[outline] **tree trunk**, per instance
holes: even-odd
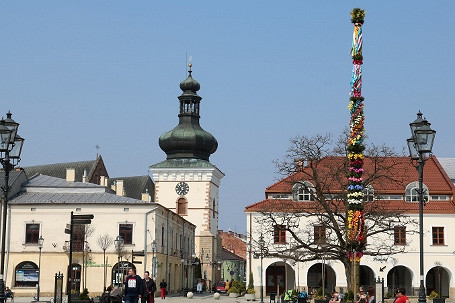
[[[343,260],[343,264],[345,268],[345,273],[348,286],[348,290],[353,291],[354,295],[358,292],[359,288],[360,274],[360,262],[354,261],[350,261],[347,257]]]

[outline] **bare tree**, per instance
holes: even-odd
[[[106,262],[106,249],[110,247],[113,243],[114,240],[113,239],[109,234],[103,234],[105,235],[100,235],[97,240],[97,243],[103,251],[103,255],[104,275],[104,281],[103,288],[106,288],[106,277],[107,273]]]
[[[304,262],[324,259],[341,261],[345,268],[345,272],[349,286],[353,265],[347,254],[346,232],[348,172],[349,163],[347,159],[345,134],[335,143],[330,135],[317,135],[313,137],[300,136],[290,139],[290,146],[282,160],[275,161],[278,172],[286,177],[282,180],[291,187],[297,183],[309,197],[307,202],[303,203],[289,199],[276,200],[271,203],[263,203],[260,211],[262,215],[255,220],[261,226],[260,231],[269,235],[276,235],[281,230],[290,236],[283,244],[269,236],[267,245],[270,249],[268,255],[274,257]],[[405,214],[405,209],[390,208],[390,201],[379,199],[381,193],[375,190],[375,201],[369,200],[366,194],[364,203],[367,243],[363,254],[373,256],[387,256],[405,252],[407,245],[396,246],[393,242],[394,226],[406,226],[406,233],[411,234],[416,233],[417,222]],[[402,183],[403,179],[398,168],[404,164],[393,150],[385,146],[370,145],[365,151],[364,189],[373,183],[378,188],[386,188],[388,184]],[[316,232],[316,228],[320,228],[320,233]],[[294,190],[293,195],[297,194]]]

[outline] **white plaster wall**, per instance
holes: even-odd
[[[442,264],[449,274],[449,286],[451,289],[450,293],[454,293],[455,283],[455,242],[451,236],[455,234],[455,214],[424,214],[424,272],[425,278],[428,271],[435,267],[437,262]],[[387,285],[387,273],[395,266],[403,265],[409,268],[412,274],[412,287],[417,288],[420,282],[419,271],[419,235],[417,233],[413,235],[407,235],[407,252],[391,256],[383,260],[365,255],[361,260],[361,265],[369,266],[374,272],[375,278],[379,277],[384,278],[384,284]],[[322,263],[322,259],[320,261],[295,264],[293,267],[297,273],[296,280],[300,282],[300,287],[307,287],[307,273],[309,268],[316,263]],[[261,226],[257,224],[254,218],[262,215],[255,213],[246,213],[248,237],[253,236],[253,242],[258,240],[259,235],[261,231]],[[336,283],[337,287],[346,287],[347,283],[345,275],[344,267],[339,261],[327,261],[334,270],[336,274]],[[444,226],[444,235],[445,241],[444,245],[432,245],[432,227],[439,227]],[[250,258],[247,253],[247,271],[250,263],[254,277],[255,286],[259,287],[260,283],[260,279],[257,268],[260,264],[260,259]],[[263,261],[263,277],[265,282],[265,271],[268,266],[280,260],[266,257]],[[264,234],[265,242],[273,240],[273,235],[269,234]],[[393,243],[393,238],[384,238],[383,241],[389,241]],[[412,214],[411,217],[418,220],[418,214]],[[379,268],[386,266],[383,272],[379,272]],[[301,221],[301,226],[306,223]],[[273,250],[273,245],[268,248]],[[290,239],[289,234],[287,239]]]

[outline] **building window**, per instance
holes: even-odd
[[[432,227],[432,233],[433,245],[444,245],[444,227]]]
[[[187,207],[188,203],[186,199],[184,198],[179,198],[177,202],[177,214],[182,215],[187,215]]]
[[[274,228],[274,243],[286,243],[286,226],[284,225],[275,225]]]
[[[38,224],[33,224],[35,223],[31,224],[26,224],[26,236],[25,243],[28,244],[38,244],[39,234],[40,229],[40,225]]]
[[[38,282],[39,270],[38,266],[33,262],[29,261],[25,261],[18,264],[15,269],[15,281],[14,286],[17,287],[35,287]]]
[[[394,244],[397,245],[406,245],[406,227],[404,226],[395,226],[394,229]]]
[[[366,202],[373,202],[374,200],[374,191],[373,186],[369,184],[369,185],[366,186],[363,191],[364,195],[364,199],[362,199]]]
[[[419,195],[418,190],[419,186],[418,182],[412,182],[406,186],[405,194],[405,198],[406,202],[419,202]],[[428,187],[424,184],[423,183],[424,201],[425,202],[429,200],[429,196]]]
[[[296,201],[314,201],[314,197],[315,191],[314,187],[310,182],[306,181],[302,182],[304,183],[296,183],[293,187],[293,200]]]
[[[213,214],[213,218],[217,217],[216,216],[216,201],[214,198],[212,204]]]
[[[129,244],[133,244],[133,240],[132,242],[133,236],[133,224],[119,224],[119,235],[123,237],[124,241],[124,244],[128,245]]]
[[[164,247],[165,235],[165,228],[166,227],[162,226],[161,231],[161,246]]]
[[[326,241],[326,227],[321,225],[318,225],[314,226],[314,242],[320,244],[324,244]]]

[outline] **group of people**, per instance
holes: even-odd
[[[102,297],[102,303],[121,303],[123,298],[126,303],[139,303],[139,298],[142,303],[154,303],[154,296],[157,289],[155,281],[150,276],[150,272],[145,271],[143,280],[137,273],[133,267],[128,270],[128,275],[124,280],[124,292],[122,292],[120,288],[114,288],[111,286],[107,288]],[[166,294],[167,284],[164,279],[159,283],[161,299],[166,299]]]

